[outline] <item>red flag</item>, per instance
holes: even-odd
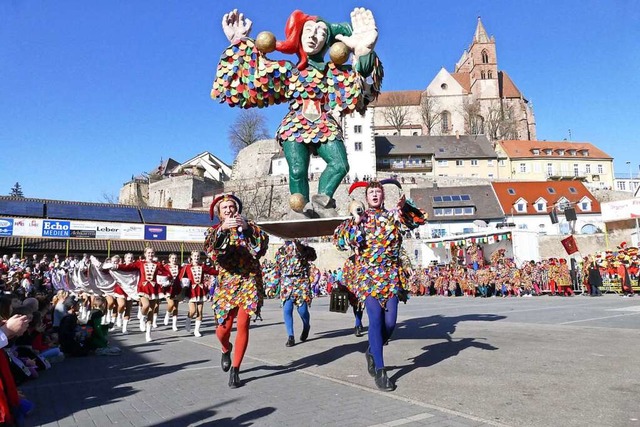
[[[570,235],[570,236],[562,240],[561,241],[562,244],[564,248],[568,255],[570,255],[576,252],[578,252],[579,248],[578,250],[577,244],[573,235]]]

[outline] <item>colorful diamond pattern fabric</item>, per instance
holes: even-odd
[[[219,272],[218,277],[218,286],[213,297],[212,306],[216,320],[220,324],[224,323],[228,313],[236,307],[241,307],[251,316],[256,314],[262,303],[264,293],[261,266],[258,259],[264,255],[268,247],[268,235],[253,223],[249,222],[250,229],[241,234],[235,229],[224,231],[220,229],[219,225],[209,228],[205,242],[205,250],[214,261],[214,265]]]

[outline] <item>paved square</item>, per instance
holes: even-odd
[[[232,391],[227,387],[228,375],[220,370],[220,348],[215,338],[210,310],[200,339],[162,325],[154,333],[155,341],[147,344],[134,323],[131,336],[112,335],[114,343],[123,347],[123,356],[69,359],[41,374],[41,378],[20,387],[38,405],[27,425],[68,426],[107,426],[116,425],[153,426],[339,426],[487,426],[640,426],[640,299],[607,295],[603,297],[468,298],[416,297],[400,307],[398,327],[385,351],[385,361],[398,389],[392,393],[378,393],[365,368],[366,337],[356,338],[353,334],[353,316],[328,312],[328,298],[317,298],[311,307],[312,329],[309,341],[285,348],[286,335],[278,300],[268,300],[263,311],[264,322],[252,323],[249,346],[240,374],[245,386]],[[297,336],[302,324],[296,319]]]

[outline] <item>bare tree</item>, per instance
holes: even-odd
[[[269,138],[266,122],[266,117],[262,113],[252,109],[243,110],[228,128],[228,136],[231,149],[235,155],[244,148],[260,140]]]
[[[517,123],[515,119],[515,113],[512,105],[505,105],[500,101],[498,102],[492,102],[488,108],[485,123],[488,136],[491,140],[506,139],[517,139],[518,134],[517,129]]]
[[[103,191],[101,196],[102,202],[112,204],[118,204],[119,202],[118,197],[113,193],[108,193],[105,191]]]
[[[501,139],[518,139],[518,124],[516,119],[513,105],[503,106],[502,111],[502,119],[500,123],[500,127],[499,131]]]
[[[485,123],[486,125],[486,129],[489,139],[494,141],[500,139],[500,129],[502,118],[502,112],[501,103],[494,101],[492,101],[487,110]]]
[[[483,123],[482,122],[480,114],[480,104],[477,99],[469,98],[464,99],[462,107],[462,113],[464,118],[465,124],[465,133],[469,135],[476,135],[482,133],[483,129],[481,129]]]
[[[379,107],[382,109],[382,114],[386,122],[395,129],[398,135],[400,136],[401,130],[408,121],[408,116],[410,112],[410,108],[406,105],[402,105],[402,98],[398,94],[394,93],[389,96],[390,106]]]
[[[247,179],[249,180],[237,181],[225,189],[225,191],[232,190],[243,201],[243,213],[249,218],[254,220],[279,218],[287,212],[282,208],[288,209],[288,205],[279,191],[274,190],[273,182],[263,180]]]
[[[420,112],[423,124],[426,130],[426,135],[431,135],[433,130],[438,124],[442,122],[442,113],[439,102],[433,97],[428,94],[424,94],[421,99]]]

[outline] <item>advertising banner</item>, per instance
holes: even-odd
[[[71,232],[70,221],[50,220],[43,220],[42,225],[42,237],[68,238],[71,237]]]
[[[155,225],[144,225],[144,240],[166,240],[167,234],[167,226]]]
[[[13,232],[13,218],[0,218],[0,236],[12,236]]]
[[[42,219],[34,219],[14,218],[13,233],[14,236],[35,237],[40,237],[42,232]]]
[[[198,227],[192,226],[188,227],[184,226],[167,226],[167,235],[166,240],[171,241],[179,241],[200,242],[204,242],[207,227]]]

